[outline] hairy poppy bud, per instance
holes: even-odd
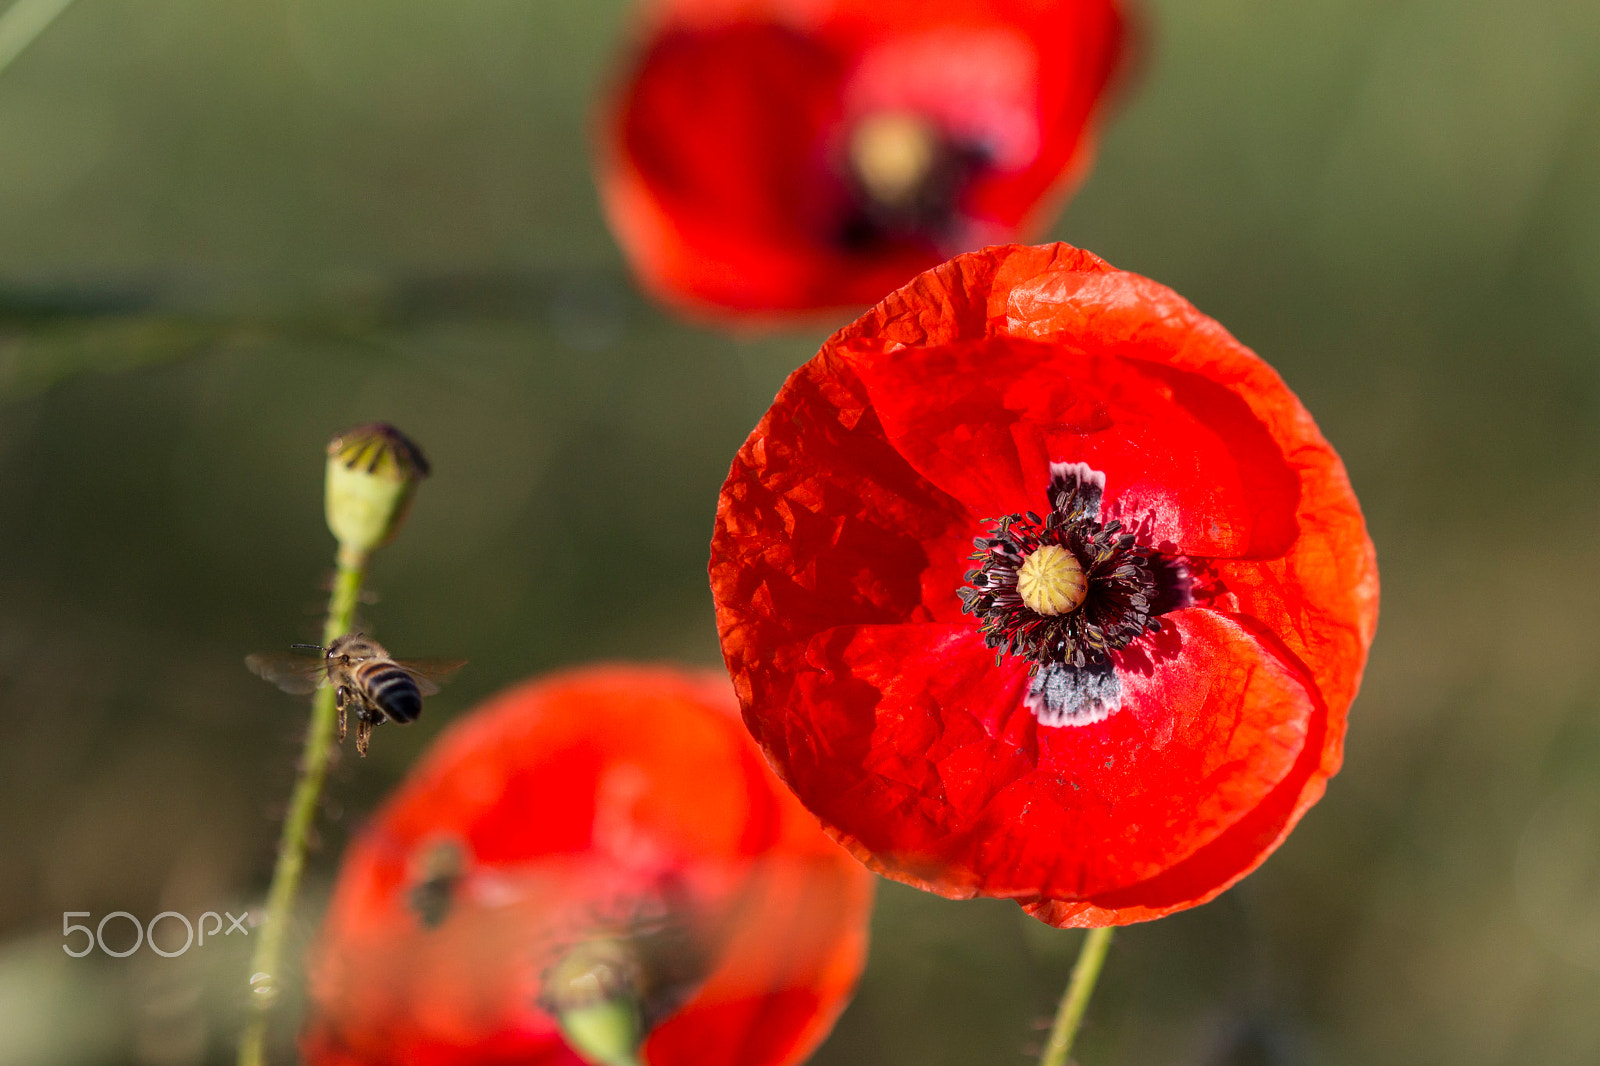
[[[407,513],[417,483],[431,472],[421,449],[391,425],[373,422],[336,435],[328,445],[325,504],[328,526],[339,542],[341,561],[354,564],[393,538]]]

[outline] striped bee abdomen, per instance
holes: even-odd
[[[404,669],[390,660],[370,660],[359,665],[354,672],[359,685],[367,695],[373,705],[391,720],[401,723],[411,722],[419,716],[422,705],[422,697],[415,679]]]

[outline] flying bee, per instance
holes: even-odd
[[[325,649],[319,645],[293,645],[302,652],[253,654],[245,658],[248,669],[287,692],[299,695],[309,694],[325,683],[333,687],[338,720],[338,739],[342,744],[347,731],[347,715],[353,711],[357,721],[356,748],[361,757],[367,754],[371,729],[387,720],[408,724],[421,714],[423,697],[437,693],[439,685],[463,665],[465,660],[396,660],[377,642],[359,632],[338,637]]]

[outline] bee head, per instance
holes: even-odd
[[[383,647],[360,632],[352,632],[335,639],[327,648],[326,657],[330,660],[342,659],[352,661],[359,661],[375,658],[387,658],[387,653]]]

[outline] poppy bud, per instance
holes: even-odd
[[[334,437],[328,445],[325,503],[327,523],[340,544],[340,561],[354,565],[394,537],[407,513],[417,483],[431,472],[421,449],[392,426],[381,422],[353,428]]]
[[[560,1019],[561,1029],[569,1045],[586,1060],[598,1066],[638,1066],[637,1049],[642,1039],[638,1010],[630,1003],[619,1000],[603,1000],[589,1007],[573,1008],[562,1012]]]
[[[639,998],[640,984],[639,961],[627,943],[617,939],[605,938],[581,942],[564,955],[545,977],[543,995],[545,1007],[556,1017],[569,1045],[596,1066],[638,1066],[637,1052],[644,1035]]]

